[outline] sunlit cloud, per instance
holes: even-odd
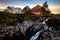
[[[60,6],[49,6],[49,10],[50,9],[52,13],[56,14],[60,14]]]
[[[6,5],[4,3],[0,3],[0,9],[6,9]]]

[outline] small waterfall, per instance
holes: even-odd
[[[35,34],[35,35],[30,38],[30,40],[36,40],[38,37],[43,31],[43,29],[39,31]]]

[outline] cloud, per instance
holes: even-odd
[[[6,5],[4,3],[0,3],[0,9],[6,9]]]
[[[49,6],[49,8],[52,12],[52,13],[56,14],[60,14],[60,6]]]

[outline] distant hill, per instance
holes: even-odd
[[[52,14],[52,17],[56,18],[60,20],[60,14]]]
[[[60,14],[55,14],[52,16],[60,16]]]

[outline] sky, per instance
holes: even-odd
[[[8,6],[11,6],[23,8],[26,6],[30,6],[28,7],[32,8],[38,4],[42,6],[45,1],[47,1],[49,6],[49,8],[52,12],[52,13],[56,14],[60,14],[60,0],[0,0],[0,9],[4,9]]]

